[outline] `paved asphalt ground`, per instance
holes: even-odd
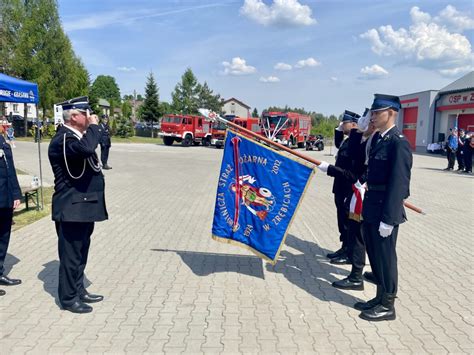
[[[94,305],[94,312],[84,315],[76,315],[59,309],[57,302],[57,242],[53,223],[48,217],[13,233],[6,264],[8,273],[23,280],[22,286],[5,288],[8,294],[0,299],[0,354],[25,353],[226,353],[306,354],[315,353],[411,353],[418,354],[473,353],[473,221],[473,176],[441,171],[447,164],[447,159],[435,156],[414,155],[410,202],[427,210],[426,216],[407,211],[409,221],[401,226],[398,241],[399,275],[399,292],[396,304],[397,320],[392,322],[371,323],[360,319],[352,306],[357,300],[366,300],[374,296],[376,287],[366,282],[364,291],[342,291],[332,287],[330,283],[348,274],[349,266],[330,265],[324,255],[338,247],[335,209],[331,192],[332,179],[319,172],[315,176],[293,223],[279,262],[273,267],[243,249],[213,241],[210,235],[216,189],[222,151],[210,148],[131,144],[117,144],[112,147],[110,160],[113,170],[106,171],[106,195],[110,220],[96,224],[86,273],[90,292],[105,295],[105,301]],[[14,154],[17,167],[38,175],[37,145],[18,141]],[[47,144],[42,144],[44,180],[52,184],[52,176],[47,157]],[[334,162],[327,149],[322,152],[308,152],[315,158]]]

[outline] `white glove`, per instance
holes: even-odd
[[[342,127],[343,123],[344,122],[340,122],[337,128],[335,129],[338,131],[343,131]]]
[[[385,238],[390,236],[392,232],[394,227],[390,225],[385,224],[384,222],[380,222],[379,229],[379,231],[378,229],[380,235]]]
[[[366,114],[358,119],[358,129],[363,132],[367,131],[367,129],[368,129],[371,117],[371,111],[369,110]]]
[[[328,162],[322,161],[321,161],[320,165],[317,166],[318,169],[323,172],[326,173],[330,164]]]

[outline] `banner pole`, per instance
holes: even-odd
[[[285,151],[300,158],[309,162],[317,166],[321,164],[321,161],[314,159],[280,144],[269,139],[234,123],[223,118],[219,115],[213,112],[203,109],[199,109],[199,112],[204,116],[212,120],[216,120],[226,125],[253,137],[281,150]],[[408,202],[404,201],[404,206],[409,209],[420,214],[427,215],[421,208],[417,207],[412,204]]]

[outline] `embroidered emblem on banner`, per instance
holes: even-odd
[[[275,263],[294,215],[303,196],[305,190],[314,172],[312,166],[299,160],[287,156],[238,133],[228,130],[225,142],[223,159],[219,177],[212,233],[214,239],[242,246],[270,262]]]

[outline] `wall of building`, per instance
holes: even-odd
[[[14,115],[19,115],[23,117],[24,115],[24,105],[26,104],[20,103],[13,103],[7,102],[9,103],[5,103],[5,116],[9,116],[11,112]],[[32,104],[27,104],[28,108],[28,110],[27,117],[33,119],[38,117],[37,113],[36,106]]]
[[[425,152],[428,144],[432,143],[432,139],[431,139],[433,127],[434,103],[438,90],[429,90],[426,91],[400,96],[400,99],[402,103],[402,109],[398,117],[397,125],[401,131],[403,130],[404,114],[404,109],[407,108],[417,107],[418,110],[416,126],[416,130],[415,151]]]
[[[444,133],[446,137],[449,133],[449,129],[458,126],[458,115],[463,114],[474,114],[474,91],[465,91],[463,92],[459,92],[440,95],[440,98],[437,103],[437,107],[435,127],[435,141],[437,138],[439,133]]]
[[[248,117],[250,116],[249,111],[246,107],[233,100],[230,100],[224,104],[222,109],[225,114],[230,115],[235,115],[241,117]]]

